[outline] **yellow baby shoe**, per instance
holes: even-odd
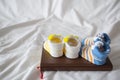
[[[49,34],[48,40],[45,41],[44,45],[44,49],[53,57],[59,57],[63,56],[63,44],[62,39],[63,39],[61,35],[55,34],[51,34],[50,36]]]
[[[78,37],[79,36],[70,35],[68,36],[67,36],[63,39],[64,45],[64,53],[67,58],[74,59],[79,57],[79,53],[81,45],[81,43]]]

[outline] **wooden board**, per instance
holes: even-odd
[[[76,59],[69,59],[64,56],[63,56],[59,58],[55,58],[51,57],[49,53],[43,48],[42,54],[42,58],[40,66],[41,66],[41,71],[108,71],[112,70],[113,67],[111,61],[110,61],[108,57],[106,63],[106,64],[99,66],[93,64],[80,57]]]

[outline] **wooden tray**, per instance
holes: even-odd
[[[106,63],[106,64],[99,66],[93,64],[80,57],[76,59],[69,59],[64,56],[63,56],[59,58],[55,58],[51,57],[49,53],[43,48],[42,54],[42,58],[40,66],[41,66],[41,71],[108,71],[112,70],[113,67],[111,61],[110,61],[108,57]]]

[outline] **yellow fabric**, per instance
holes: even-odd
[[[44,49],[49,53],[50,53],[50,46],[48,45],[48,41],[45,41],[44,45]]]
[[[64,38],[64,42],[68,42],[69,40],[69,36],[67,36]]]
[[[78,36],[70,35],[68,36],[66,36],[63,41],[66,42],[68,42],[70,38],[74,38],[78,39]]]
[[[60,35],[52,34],[50,36],[49,34],[48,40],[50,40],[52,42],[59,43],[63,41],[59,38],[62,37]]]

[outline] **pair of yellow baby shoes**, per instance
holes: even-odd
[[[44,49],[53,57],[60,57],[64,55],[68,58],[73,59],[78,58],[79,57],[79,53],[81,45],[81,42],[78,36],[72,35],[67,36],[63,38],[61,35],[56,34],[52,34],[48,36],[48,40],[45,41],[44,45]]]

